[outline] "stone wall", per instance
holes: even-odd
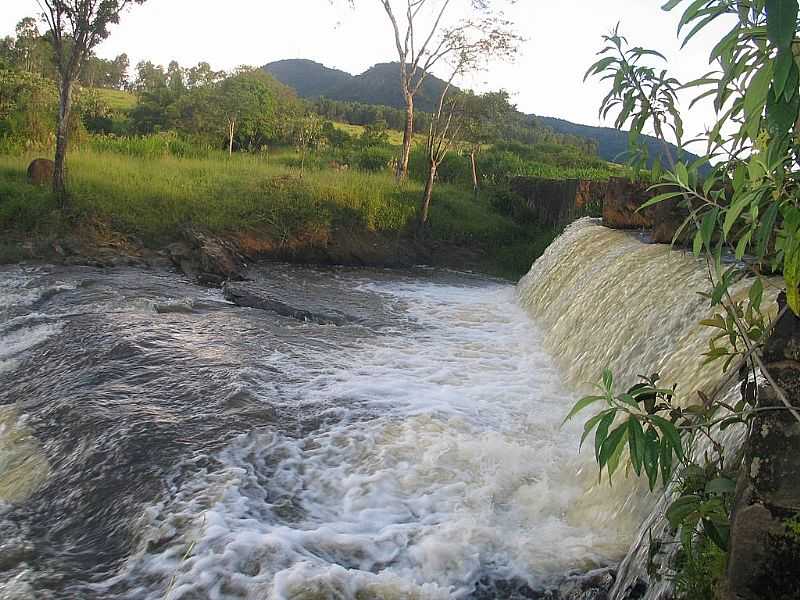
[[[677,202],[672,200],[659,203],[643,210],[638,210],[645,202],[663,190],[649,191],[650,184],[619,177],[603,181],[574,180],[551,180],[523,177],[517,177],[511,181],[512,189],[523,198],[536,221],[544,225],[560,228],[583,216],[602,215],[604,225],[617,229],[646,230],[650,232],[653,241],[659,243],[671,243],[674,235],[687,215],[686,211],[680,208]]]

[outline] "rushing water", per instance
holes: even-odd
[[[11,267],[0,271],[0,593],[1,598],[397,598],[494,597],[498,581],[505,591],[524,584],[536,589],[572,568],[587,569],[620,558],[642,515],[623,520],[611,529],[596,519],[601,507],[580,505],[586,481],[594,476],[575,448],[576,429],[558,427],[575,394],[564,387],[537,327],[518,304],[514,286],[475,277],[439,272],[323,271],[268,265],[255,277],[290,302],[328,307],[359,318],[357,323],[340,327],[303,322],[228,304],[218,292],[200,289],[167,272],[46,267]]]
[[[585,570],[621,560],[656,499],[629,481],[599,486],[591,457],[576,453],[580,425],[560,423],[584,385],[612,363],[626,382],[647,369],[706,386],[715,380],[711,370],[697,370],[696,323],[706,309],[693,291],[702,287],[702,270],[692,258],[583,221],[570,228],[518,286],[446,271],[319,271],[271,264],[254,273],[259,284],[291,304],[337,311],[355,317],[347,326],[320,325],[230,305],[218,292],[198,288],[169,272],[50,267],[10,267],[0,270],[0,598],[162,599],[489,598],[529,597],[572,569]],[[687,287],[675,290],[675,277]]]

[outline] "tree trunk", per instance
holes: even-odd
[[[473,189],[475,196],[477,197],[479,191],[479,187],[477,171],[476,160],[476,154],[474,150],[470,152],[471,165],[472,169]]]
[[[403,144],[401,158],[397,168],[397,175],[398,179],[402,180],[406,178],[408,174],[409,162],[411,147],[413,139],[414,107],[414,99],[411,94],[405,93],[406,111],[406,121],[403,138]]]
[[[229,140],[229,156],[232,156],[233,140],[235,129],[235,120],[229,120],[228,126]]]
[[[436,176],[437,168],[436,163],[432,161],[430,165],[429,175],[427,180],[422,202],[420,209],[419,222],[421,226],[426,224],[428,219],[430,203],[431,202],[432,192]]]
[[[66,208],[67,202],[66,175],[66,156],[68,148],[69,120],[71,111],[73,82],[65,79],[60,86],[59,110],[56,141],[56,150],[54,162],[53,183],[53,189],[62,209]]]

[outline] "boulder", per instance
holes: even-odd
[[[55,165],[53,161],[48,159],[38,158],[31,162],[27,170],[27,175],[29,183],[41,186],[47,186],[52,184]]]
[[[226,282],[223,287],[223,292],[225,299],[238,306],[273,312],[279,315],[292,318],[306,322],[311,322],[324,325],[344,325],[351,322],[356,322],[360,319],[344,314],[338,311],[323,311],[293,306],[269,293],[252,285]]]
[[[609,593],[615,581],[616,575],[616,570],[609,568],[602,568],[580,575],[570,576],[559,586],[557,596],[558,600],[608,600]]]
[[[166,253],[175,266],[181,271],[199,284],[209,287],[218,287],[227,281],[240,281],[245,279],[244,274],[246,267],[245,260],[233,244],[193,228],[188,228],[184,233],[185,241],[173,243],[166,248]]]
[[[643,210],[639,210],[642,205],[655,194],[647,191],[647,184],[632,181],[626,178],[615,177],[610,179],[607,183],[603,197],[602,219],[605,226],[616,229],[651,229],[654,224],[654,207],[649,207]]]

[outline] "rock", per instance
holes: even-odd
[[[27,170],[27,174],[28,180],[31,184],[43,186],[52,185],[55,164],[52,160],[40,158],[32,161]]]
[[[200,284],[209,287],[218,287],[227,281],[239,281],[244,280],[244,272],[246,268],[245,260],[234,246],[228,242],[192,228],[184,232],[186,241],[174,243],[167,247],[166,252],[173,264],[185,274]]]
[[[725,582],[722,597],[726,600],[786,600],[799,598],[797,577],[800,572],[800,424],[789,411],[781,409],[784,405],[773,388],[766,381],[760,385],[759,407],[777,409],[757,413],[751,425],[751,432],[745,443],[745,457],[740,473],[731,521],[730,548]],[[779,320],[765,345],[762,358],[769,373],[784,392],[789,403],[800,413],[800,320],[788,310]],[[785,294],[781,294],[779,305],[786,306]]]
[[[324,325],[344,325],[350,322],[355,322],[359,319],[334,311],[324,313],[295,307],[263,291],[251,286],[226,282],[223,287],[224,298],[238,306],[251,308],[273,312],[279,315],[296,319],[302,321],[312,322]]]
[[[608,600],[608,594],[614,584],[616,576],[616,570],[609,568],[603,568],[594,570],[582,575],[572,576],[568,577],[558,588],[558,593],[556,597],[560,600]]]
[[[605,226],[616,229],[649,229],[653,227],[654,221],[654,209],[650,207],[643,210],[638,209],[655,194],[646,190],[648,186],[640,182],[634,182],[628,179],[618,177],[610,179],[606,187],[603,197],[602,219]]]

